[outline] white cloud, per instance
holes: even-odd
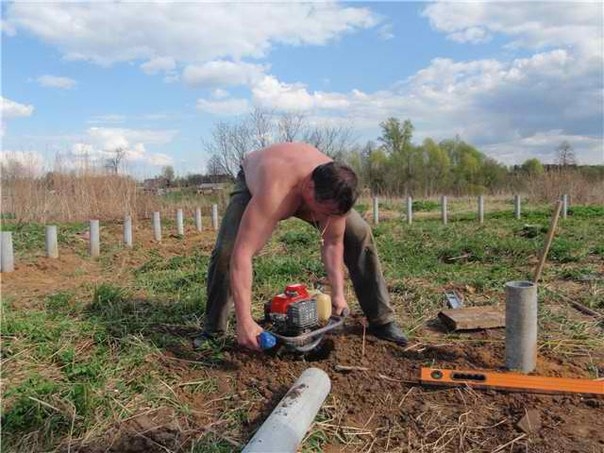
[[[603,18],[601,6],[598,2],[589,3],[575,2],[441,2],[428,5],[423,11],[423,16],[428,17],[433,28],[447,34],[450,39],[460,42],[483,42],[496,34],[506,35],[513,38],[512,46],[540,50],[548,48],[570,46],[587,55],[596,55],[601,52]]]
[[[381,26],[378,30],[378,36],[383,40],[389,40],[394,38],[395,36],[393,32],[393,28],[392,24],[388,23]]]
[[[104,115],[96,115],[87,120],[87,123],[92,124],[115,124],[124,123],[126,120],[126,116],[121,114],[108,114]]]
[[[165,72],[169,73],[176,68],[176,64],[175,60],[171,57],[156,57],[158,58],[153,58],[148,61],[144,63],[140,66],[143,71],[147,74],[151,75],[156,74],[160,72]]]
[[[216,100],[198,99],[196,106],[198,110],[216,115],[226,116],[239,115],[248,112],[250,108],[249,102],[245,99],[232,99]]]
[[[310,93],[305,85],[300,83],[290,84],[278,81],[274,76],[266,76],[252,88],[254,103],[264,108],[291,111],[302,111],[316,109],[345,109],[350,106],[350,102],[345,94],[336,93],[316,92]]]
[[[223,89],[219,88],[217,88],[212,91],[211,95],[213,99],[222,99],[226,98],[230,96],[229,92]]]
[[[50,75],[43,75],[36,79],[39,85],[43,87],[57,88],[62,89],[70,89],[76,86],[77,82],[73,79],[67,77],[63,77]]]
[[[237,62],[219,60],[209,62],[202,65],[190,65],[184,68],[182,77],[183,81],[189,85],[194,86],[226,86],[247,85],[252,84],[256,81],[261,78],[268,66]]]
[[[368,8],[342,5],[334,2],[318,3],[245,3],[168,2],[157,4],[142,2],[106,2],[42,3],[16,2],[6,5],[5,17],[9,26],[27,31],[58,47],[68,59],[86,60],[105,65],[117,62],[171,58],[176,62],[197,63],[228,57],[238,60],[247,57],[257,58],[265,56],[275,44],[304,45],[323,45],[345,34],[375,26],[379,20]]]
[[[81,140],[72,144],[71,154],[76,157],[84,157],[91,162],[103,163],[107,158],[111,157],[117,148],[122,148],[125,152],[125,161],[134,162],[153,165],[167,165],[172,161],[168,155],[160,153],[151,153],[146,150],[148,145],[165,145],[170,143],[178,132],[174,130],[156,130],[117,128],[92,127],[87,129],[86,136]]]
[[[564,140],[571,144],[576,157],[579,164],[604,164],[604,146],[601,138],[565,134],[560,130],[549,130],[551,131],[538,132],[533,135],[503,142],[486,145],[482,150],[503,163],[508,165],[521,163],[530,157],[535,157],[545,163],[555,163],[557,156],[557,148]]]
[[[1,105],[1,111],[3,120],[8,119],[19,117],[26,117],[31,116],[34,111],[34,106],[27,104],[22,104],[4,97],[0,97]]]

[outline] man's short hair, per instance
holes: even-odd
[[[354,171],[348,166],[344,164],[336,162],[330,162],[317,166],[312,173],[312,179],[314,183],[315,199],[318,202],[333,202],[337,210],[337,214],[342,215],[348,212],[354,204],[358,196],[358,188],[357,190],[358,178]]]

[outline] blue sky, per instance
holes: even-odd
[[[204,171],[208,156],[202,142],[209,140],[217,122],[240,121],[256,107],[278,115],[289,112],[301,113],[309,125],[350,126],[359,145],[380,136],[379,124],[390,116],[413,121],[415,144],[430,136],[437,141],[458,135],[498,161],[510,166],[535,156],[544,162],[554,162],[556,148],[564,139],[571,143],[581,164],[604,164],[603,126],[604,120],[604,29],[601,3],[535,2],[323,2],[305,3],[283,2],[111,2],[102,0],[85,2],[7,2],[2,4],[2,158],[19,159],[41,171],[51,169],[59,160],[62,167],[77,167],[82,161],[103,162],[117,146],[127,150],[126,169],[142,177],[158,174],[163,166],[171,164],[179,175]]]

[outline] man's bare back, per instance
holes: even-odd
[[[253,197],[280,197],[279,220],[295,216],[307,220],[312,220],[308,215],[300,195],[301,189],[300,185],[306,182],[313,169],[322,164],[333,161],[332,159],[311,145],[300,143],[281,143],[251,153],[244,159],[243,166],[247,186]],[[287,178],[282,177],[287,174]]]

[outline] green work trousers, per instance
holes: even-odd
[[[349,272],[358,301],[370,324],[375,325],[382,325],[394,320],[394,314],[380,264],[371,229],[365,220],[353,208],[347,216],[344,240],[344,262]],[[229,274],[230,260],[241,220],[247,205],[252,196],[247,187],[243,171],[240,171],[226,211],[223,217],[215,246],[210,259],[207,278],[207,300],[204,330],[213,335],[225,333],[231,305]]]

